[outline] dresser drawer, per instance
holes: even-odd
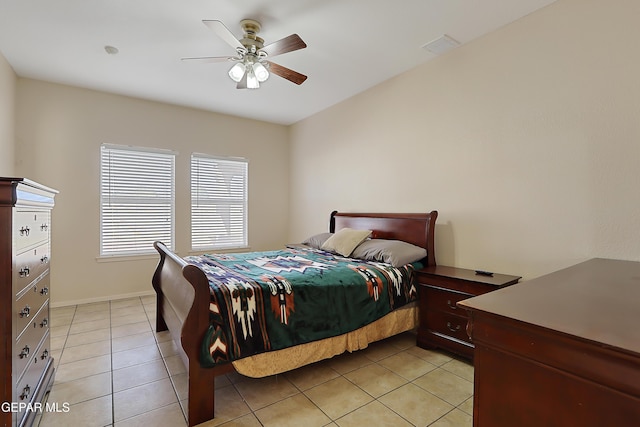
[[[50,261],[50,245],[48,241],[41,245],[23,252],[15,258],[15,265],[13,271],[14,290],[17,294],[43,273],[48,270]]]
[[[18,254],[25,249],[44,241],[48,241],[50,229],[50,212],[41,210],[17,210],[14,212],[13,227],[13,238],[15,243],[15,247]]]
[[[472,343],[467,333],[466,328],[468,320],[466,316],[459,316],[440,311],[431,311],[427,313],[427,326],[430,331],[443,335],[455,338],[463,342]]]
[[[16,375],[21,375],[25,368],[32,360],[36,356],[36,350],[39,346],[45,337],[48,342],[49,322],[49,316],[48,303],[46,303],[36,315],[32,319],[23,332],[17,340],[13,348],[14,363],[14,367]],[[48,351],[49,346],[47,342],[46,346]]]
[[[422,285],[419,291],[425,293],[424,297],[426,301],[427,311],[440,311],[452,314],[466,317],[466,312],[462,309],[456,306],[456,302],[466,299],[471,298],[473,295],[428,286]]]
[[[32,324],[34,318],[40,309],[48,300],[50,278],[49,273],[37,281],[33,283],[25,289],[18,295],[18,299],[14,303],[14,312],[15,336],[18,337],[29,324]],[[44,322],[48,324],[48,319]]]
[[[49,349],[49,335],[47,334],[45,338],[34,352],[33,356],[29,360],[23,375],[19,379],[16,384],[14,401],[20,403],[26,403],[30,402],[36,392],[43,374],[51,357]],[[17,417],[18,421],[17,425],[20,425],[20,421],[25,413],[19,413]]]

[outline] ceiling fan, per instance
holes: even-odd
[[[251,19],[244,19],[239,23],[244,32],[244,37],[238,40],[230,30],[220,20],[203,20],[204,24],[211,29],[224,41],[236,50],[236,56],[202,57],[181,58],[185,60],[196,60],[206,62],[237,62],[229,71],[230,78],[236,82],[238,89],[258,89],[260,84],[268,79],[270,72],[299,85],[306,80],[307,76],[268,60],[267,58],[305,48],[306,44],[296,33],[264,46],[264,40],[256,35],[261,30],[261,23]]]

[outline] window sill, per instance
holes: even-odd
[[[210,249],[191,250],[187,253],[190,255],[200,255],[214,253],[218,254],[229,253],[234,253],[251,252],[251,246],[244,246],[246,247],[223,248],[219,249],[209,248]]]
[[[96,257],[96,261],[99,263],[120,262],[133,261],[138,261],[151,259],[158,260],[160,256],[156,253],[154,254],[127,255],[109,256],[100,256]]]
[[[158,253],[149,253],[151,254],[129,255],[99,256],[96,257],[96,261],[99,263],[120,262],[139,261],[151,259],[158,260],[159,258]],[[214,249],[192,250],[188,251],[188,255],[200,255],[214,253],[222,254],[225,253],[234,253],[251,252],[251,246],[247,246],[245,247],[241,247],[218,249]]]

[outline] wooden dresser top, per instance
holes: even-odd
[[[508,318],[571,335],[586,340],[613,347],[640,355],[640,262],[603,259],[596,258],[544,276],[457,303],[470,311],[478,311]]]

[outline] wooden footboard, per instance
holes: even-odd
[[[168,249],[162,242],[155,242],[154,246],[161,256],[152,281],[157,297],[157,307],[156,328],[157,332],[169,330],[173,340],[176,342],[179,353],[187,369],[189,394],[187,417],[189,426],[197,425],[214,417],[214,377],[233,370],[232,365],[203,369],[200,364],[200,349],[209,325],[209,304],[210,298],[208,281],[204,273],[196,267],[187,263]]]

